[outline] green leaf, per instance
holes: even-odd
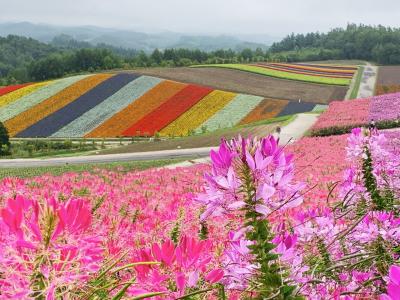
[[[154,293],[149,293],[145,294],[132,298],[129,299],[131,300],[138,300],[152,297],[162,295],[166,293],[164,292],[152,292]]]

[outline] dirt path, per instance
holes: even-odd
[[[367,98],[373,96],[374,96],[376,81],[377,83],[378,67],[370,65],[369,63],[365,66],[362,79],[359,89],[358,93],[357,98]]]

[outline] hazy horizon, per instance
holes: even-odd
[[[200,2],[176,0],[168,0],[161,2],[154,0],[116,0],[112,1],[102,0],[70,0],[66,2],[43,0],[37,0],[31,3],[24,0],[14,0],[3,4],[0,13],[0,22],[28,22],[64,26],[92,26],[148,32],[159,32],[168,31],[187,34],[206,35],[265,35],[281,37],[292,32],[303,33],[314,31],[326,32],[333,28],[345,26],[350,23],[373,25],[379,24],[394,27],[400,27],[397,14],[400,10],[400,2],[392,0],[383,0],[378,3],[372,0],[356,0],[352,1],[340,0],[329,2],[310,0],[299,1],[289,0],[274,1],[266,0],[250,0],[245,3],[238,0],[204,0]]]

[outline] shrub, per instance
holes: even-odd
[[[9,136],[7,129],[1,121],[0,123],[0,155],[5,155],[9,154],[10,150],[9,152],[10,145]]]

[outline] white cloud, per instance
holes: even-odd
[[[313,0],[183,0],[34,0],[0,0],[0,21],[26,21],[66,25],[94,25],[106,27],[126,28],[139,30],[150,29],[166,30],[189,33],[234,33],[283,35],[291,32],[326,31],[333,27],[344,26],[348,23],[382,24],[396,27],[400,26],[398,16],[400,9],[400,1],[394,0],[337,0],[333,1]]]

